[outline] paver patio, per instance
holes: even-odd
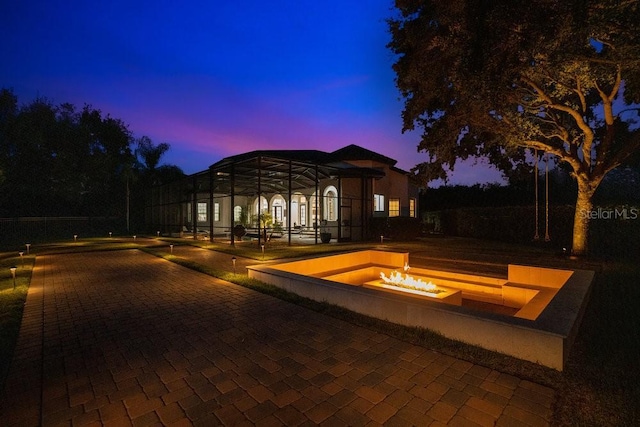
[[[547,425],[552,413],[553,390],[518,378],[450,357],[205,275],[135,250],[38,256],[15,356],[0,404],[0,425],[270,425],[440,425]],[[182,252],[215,262],[225,262],[226,258],[193,247]]]

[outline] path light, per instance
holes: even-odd
[[[262,255],[262,260],[264,260],[265,252],[265,245],[263,244],[261,245]]]
[[[24,260],[23,255],[24,257],[24,253],[25,252],[21,251],[19,253],[21,260],[22,266],[24,269]]]
[[[76,234],[73,235],[74,241],[75,243],[77,240],[78,235]]]
[[[232,257],[233,270],[234,276],[236,273],[236,260],[237,260],[235,256]]]
[[[13,265],[10,269],[12,275],[13,281],[13,290],[15,290],[16,284],[16,269],[18,269],[14,266]]]
[[[385,236],[381,235],[380,238],[381,243],[385,242],[384,241],[384,237]]]
[[[112,235],[112,232],[109,232],[109,236],[111,239]]]
[[[133,240],[135,241],[137,237],[137,235],[133,235]]]
[[[30,243],[26,243],[25,246],[26,246],[27,254],[29,254],[31,244]]]
[[[169,245],[170,247],[170,253],[173,254],[173,249],[174,245],[173,244]]]
[[[160,237],[160,231],[157,231],[157,237]]]

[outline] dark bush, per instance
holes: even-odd
[[[389,218],[372,218],[369,229],[368,235],[370,239],[378,239],[382,236],[396,240],[404,241],[415,239],[421,235],[421,223],[418,218],[404,217],[393,217]]]

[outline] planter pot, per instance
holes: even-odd
[[[238,224],[240,225],[236,225],[233,229],[233,235],[239,239],[241,239],[245,234],[246,236],[246,228],[242,225]]]
[[[331,233],[327,232],[321,232],[320,235],[320,239],[322,243],[329,243],[331,239],[332,236]]]

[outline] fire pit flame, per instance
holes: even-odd
[[[426,282],[421,279],[417,279],[405,273],[404,275],[397,271],[391,272],[389,278],[382,272],[380,273],[380,277],[385,283],[397,286],[414,289],[427,292],[433,293],[439,291],[434,283],[430,281]]]

